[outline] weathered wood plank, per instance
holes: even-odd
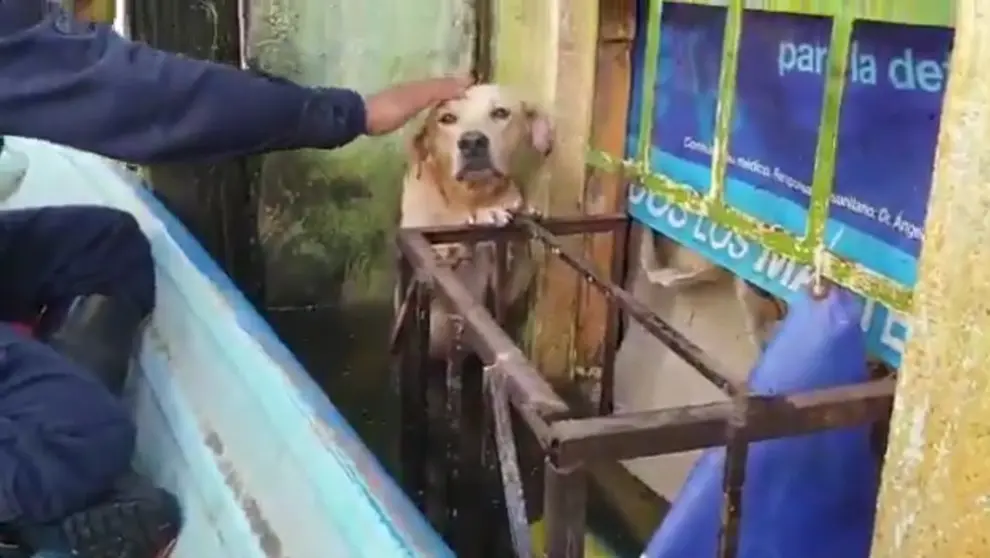
[[[571,215],[581,212],[584,205],[585,155],[590,129],[598,21],[598,2],[593,0],[532,2],[525,0],[499,0],[496,6],[497,31],[495,77],[498,82],[514,86],[535,101],[543,103],[555,118],[557,142],[545,173],[527,188],[529,197],[538,208],[551,215]],[[575,273],[564,264],[551,258],[545,260],[537,280],[537,292],[530,323],[529,340],[532,344],[533,361],[544,374],[555,381],[567,379],[570,375],[580,284]],[[574,246],[580,247],[581,239],[570,239]]]
[[[621,158],[624,154],[632,73],[631,56],[636,25],[636,0],[615,0],[602,3],[599,19],[599,31],[590,142],[591,147]],[[578,314],[575,354],[577,365],[586,368],[604,366],[608,354],[606,332],[608,317],[608,306],[602,296],[586,285],[581,285],[581,304]],[[583,213],[588,214],[610,213],[623,210],[625,183],[618,174],[592,170],[585,189]],[[614,235],[593,235],[585,238],[585,257],[603,271],[610,269],[614,249],[623,250],[624,246],[616,247]]]

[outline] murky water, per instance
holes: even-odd
[[[349,309],[346,314],[330,309],[281,310],[270,312],[269,319],[280,335],[372,450],[391,472],[397,470],[397,446],[398,406],[390,384],[387,340],[392,308],[381,305],[359,305]],[[641,543],[633,539],[621,523],[607,514],[592,513],[589,519],[595,532],[622,556],[639,556]],[[520,452],[523,464],[532,463],[525,481],[528,499],[538,498],[539,471],[535,466],[540,462],[534,444],[521,441]],[[492,554],[497,557],[509,556],[506,538],[497,536],[501,549]],[[507,534],[504,524],[491,529]],[[491,501],[497,501],[497,494],[491,494]]]

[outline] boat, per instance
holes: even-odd
[[[288,349],[195,239],[156,199],[142,179],[118,162],[50,143],[20,138],[7,138],[0,159],[0,196],[3,209],[50,205],[93,204],[116,207],[134,215],[151,241],[158,279],[158,304],[137,354],[127,396],[138,425],[136,468],[179,497],[186,518],[173,558],[332,558],[450,557],[454,556]]]

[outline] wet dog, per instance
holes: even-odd
[[[519,98],[510,89],[486,83],[469,88],[463,98],[446,101],[430,110],[411,144],[411,160],[403,182],[400,227],[405,228],[475,224],[505,226],[520,212],[532,212],[526,201],[522,187],[545,160],[552,149],[553,133],[550,120],[544,112]],[[487,292],[495,286],[496,265],[494,247],[488,242],[471,246],[459,244],[436,245],[434,249],[443,265],[449,266],[479,302],[483,302]],[[510,254],[512,272],[507,284],[498,286],[508,302],[518,299],[527,289],[532,279],[532,266],[523,250],[516,246]],[[430,355],[438,359],[447,353],[453,335],[449,311],[435,302],[431,312]]]

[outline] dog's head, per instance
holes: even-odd
[[[430,164],[438,174],[437,178],[471,184],[485,184],[515,177],[516,168],[524,158],[535,155],[542,159],[552,150],[553,134],[550,120],[547,115],[530,104],[520,100],[504,87],[487,84],[470,87],[462,98],[447,101],[431,109],[413,142],[414,165]]]

